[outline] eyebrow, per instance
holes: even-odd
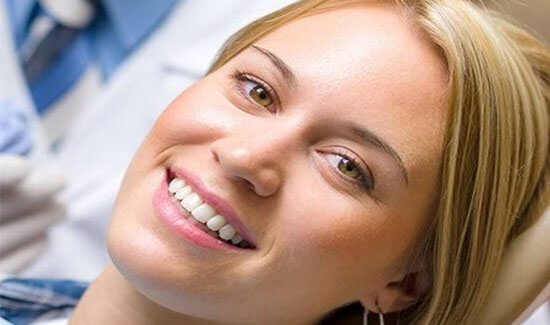
[[[408,173],[403,161],[397,151],[391,147],[388,143],[369,130],[354,122],[348,122],[345,126],[354,134],[366,142],[380,149],[385,153],[392,158],[401,172],[403,179],[407,185],[409,181]],[[287,64],[275,54],[267,49],[255,45],[251,45],[252,48],[269,59],[275,67],[279,70],[286,82],[296,88],[297,84],[295,75]]]
[[[267,49],[260,47],[256,45],[252,45],[251,48],[255,49],[257,52],[262,54],[269,59],[272,64],[278,69],[287,83],[294,87],[298,86],[297,85],[297,80],[295,75],[287,64],[280,58],[272,52]]]
[[[397,165],[401,172],[403,179],[407,185],[409,181],[408,173],[403,161],[395,149],[394,149],[385,141],[369,130],[360,125],[353,122],[347,122],[345,126],[350,129],[352,133],[356,135],[364,141],[380,149],[389,156],[390,156]]]

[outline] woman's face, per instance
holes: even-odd
[[[401,280],[406,271],[401,267],[430,217],[436,200],[445,118],[445,67],[433,48],[411,26],[395,7],[380,5],[361,5],[345,7],[311,15],[289,23],[257,42],[220,68],[181,93],[163,112],[135,156],[126,174],[112,217],[109,232],[109,249],[116,266],[139,291],[162,306],[193,317],[245,324],[271,318],[276,323],[307,321],[344,304],[361,299],[369,306],[393,281]],[[188,216],[165,187],[176,176],[187,180],[193,190],[220,214],[232,214],[221,208],[219,198],[232,210],[250,235],[255,249],[229,249],[227,245],[206,246],[188,238]]]

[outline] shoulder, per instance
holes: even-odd
[[[0,324],[3,324],[1,319],[16,324],[27,324],[33,321],[40,320],[52,319],[66,316],[73,310],[81,296],[88,287],[89,283],[80,281],[56,279],[40,279],[9,277],[0,281]]]

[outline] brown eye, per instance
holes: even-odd
[[[270,106],[273,102],[273,100],[271,96],[263,87],[258,85],[249,90],[248,95],[255,101],[259,104],[265,107]]]
[[[370,171],[359,159],[355,159],[343,153],[328,153],[324,155],[328,161],[341,173],[345,175],[348,179],[352,179],[357,184],[361,184],[368,192],[372,192],[374,189],[374,178]]]
[[[339,160],[337,167],[339,170],[348,176],[352,178],[357,178],[361,177],[361,174],[359,170],[355,164],[351,161],[345,158],[343,158]]]
[[[327,158],[334,166],[338,168],[338,170],[347,176],[354,179],[360,179],[363,174],[359,166],[358,168],[357,163],[346,157],[341,155],[329,154],[328,153]]]
[[[233,77],[239,81],[238,88],[241,92],[243,96],[247,97],[247,100],[251,100],[260,105],[267,108],[271,111],[270,106],[275,103],[277,96],[275,91],[267,84],[261,81],[257,80],[250,76],[238,70],[234,72]]]

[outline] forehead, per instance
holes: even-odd
[[[413,166],[415,161],[428,159],[440,151],[445,117],[444,102],[446,82],[446,66],[435,49],[411,23],[396,6],[381,4],[356,4],[323,11],[301,18],[286,24],[260,40],[257,44],[274,52],[295,72],[298,85],[295,94],[298,101],[311,104],[310,110],[318,117],[326,116],[352,120],[363,123],[386,140]],[[411,143],[422,144],[422,150],[415,146]]]

